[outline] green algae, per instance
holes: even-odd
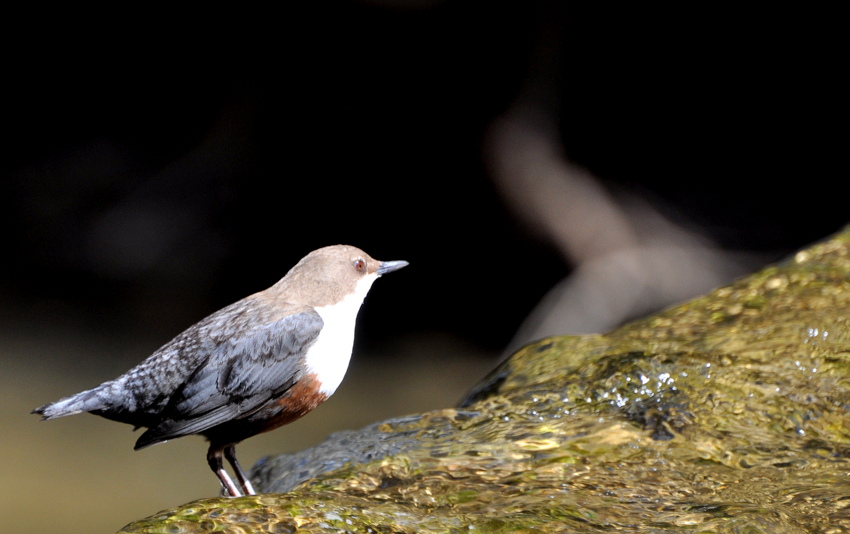
[[[850,434],[847,411],[850,400],[850,230],[800,252],[783,264],[770,267],[709,294],[604,335],[550,338],[524,347],[483,380],[457,408],[390,420],[329,440],[326,448],[260,463],[252,473],[262,491],[274,492],[249,498],[199,500],[127,526],[122,532],[585,532],[850,532]],[[305,471],[301,480],[290,480],[293,460],[320,468]],[[332,451],[341,461],[322,465]]]

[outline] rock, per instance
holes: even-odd
[[[850,229],[799,253],[781,265],[772,266],[700,298],[603,335],[549,338],[522,348],[490,374],[459,407],[385,421],[357,431],[336,434],[314,449],[261,461],[252,473],[264,495],[231,499],[198,500],[124,527],[124,533],[206,532],[231,526],[229,532],[515,532],[850,532]]]

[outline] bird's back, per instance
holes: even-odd
[[[155,427],[166,417],[175,418],[175,395],[179,395],[214,355],[220,354],[241,340],[251,339],[255,333],[285,315],[286,306],[266,300],[255,294],[221,309],[192,326],[161,347],[142,362],[122,375],[97,387],[43,406],[34,411],[47,419],[83,412],[90,412],[110,419],[140,427]],[[209,386],[215,387],[216,381],[214,376]],[[182,406],[184,411],[192,406]],[[199,400],[204,395],[196,395]]]

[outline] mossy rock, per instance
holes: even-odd
[[[498,367],[457,407],[373,424],[365,429],[332,435],[324,444],[298,454],[265,459],[254,468],[253,477],[264,494],[233,499],[218,498],[195,501],[125,527],[124,533],[231,532],[481,533],[520,532],[811,532],[850,533],[850,229],[799,253],[780,265],[772,266],[700,298],[603,335],[549,338],[524,347]]]

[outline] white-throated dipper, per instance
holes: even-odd
[[[231,497],[242,494],[223,467],[222,455],[228,460],[244,493],[256,493],[235,456],[235,445],[248,437],[273,429],[302,417],[332,395],[343,379],[352,352],[356,315],[371,285],[380,276],[409,265],[404,261],[378,261],[353,246],[337,245],[315,250],[298,262],[282,279],[270,288],[247,297],[216,312],[184,331],[128,372],[97,387],[33,410],[44,420],[84,412],[147,429],[136,442],[135,450],[182,436],[200,434],[210,441],[206,460]]]

